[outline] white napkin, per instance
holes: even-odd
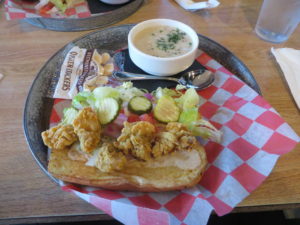
[[[193,11],[196,10],[208,8],[212,8],[217,7],[220,3],[216,0],[211,0],[199,2],[196,2],[192,0],[175,0],[180,6],[187,10]]]
[[[296,103],[299,109],[300,109],[300,50],[293,49],[291,48],[279,48],[277,49],[271,48],[271,52],[275,57],[282,70],[289,87]]]

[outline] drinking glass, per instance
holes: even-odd
[[[264,0],[261,8],[255,29],[257,35],[262,39],[271,42],[276,43],[280,43],[286,41],[293,32],[297,26],[300,20],[300,0]]]

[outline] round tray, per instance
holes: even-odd
[[[23,125],[24,131],[29,148],[38,164],[45,173],[53,180],[59,182],[47,172],[47,148],[43,143],[41,136],[41,132],[48,129],[50,116],[53,105],[53,99],[47,97],[49,88],[51,87],[51,81],[53,74],[61,65],[66,55],[71,48],[76,45],[82,48],[95,49],[102,49],[109,52],[113,52],[127,46],[127,39],[128,33],[133,26],[134,25],[123,25],[104,29],[86,35],[73,41],[61,49],[46,62],[37,75],[30,89],[25,105],[23,117]],[[253,76],[246,66],[234,55],[228,50],[219,44],[204,36],[199,35],[199,49],[203,50],[233,73],[260,94],[260,90],[258,85]]]
[[[99,1],[95,0],[90,0],[89,3],[92,12],[92,16],[85,18],[66,18],[62,19],[54,18],[27,18],[23,20],[32,25],[45,29],[57,31],[81,31],[94,29],[116,23],[129,16],[137,10],[142,4],[144,0],[133,0],[128,3],[120,5],[108,5]]]

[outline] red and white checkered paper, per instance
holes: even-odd
[[[271,106],[252,89],[205,53],[203,51],[197,59],[200,63],[216,73],[216,79],[212,86],[198,93],[205,99],[200,106],[201,114],[224,133],[222,143],[215,143],[210,141],[203,143],[206,151],[209,164],[201,181],[196,187],[174,192],[155,193],[121,192],[105,190],[98,188],[84,187],[63,183],[61,184],[64,191],[71,192],[107,213],[124,224],[136,225],[161,224],[165,225],[174,224],[196,224],[205,225],[213,209],[220,216],[228,213],[263,182],[272,170],[279,156],[292,150],[300,140],[298,136]],[[50,121],[54,123],[59,122],[62,115],[62,110],[69,102],[65,100],[57,100]]]
[[[5,8],[6,16],[7,20],[19,19],[30,18],[37,18],[41,17],[52,18],[81,18],[90,17],[91,15],[87,2],[84,2],[77,4],[73,7],[66,10],[65,13],[59,13],[59,12],[51,14],[45,14],[41,15],[35,8],[36,2],[32,2],[20,0],[6,0],[5,3]]]

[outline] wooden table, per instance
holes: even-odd
[[[0,25],[0,71],[4,76],[0,83],[0,224],[27,222],[31,223],[35,222],[72,221],[103,219],[111,218],[97,209],[80,199],[64,192],[43,173],[32,158],[24,137],[22,125],[22,117],[24,102],[33,79],[46,60],[67,43],[89,32],[58,32],[39,29],[20,21],[5,21],[4,16],[3,2],[0,7],[1,18]],[[142,7],[135,13],[118,24],[136,23],[148,19],[161,17],[179,20],[193,27],[198,32],[218,42],[229,49],[248,66],[260,86],[263,96],[282,116],[299,135],[300,133],[300,124],[299,113],[279,69],[270,53],[271,46],[281,47],[286,46],[300,49],[300,26],[286,43],[278,45],[271,44],[258,39],[253,30],[261,2],[257,0],[224,0],[219,7],[206,11],[192,13],[184,10],[171,0],[146,0]],[[281,157],[272,173],[263,184],[238,206],[234,211],[248,211],[272,209],[286,209],[300,206],[300,144],[293,151]]]

